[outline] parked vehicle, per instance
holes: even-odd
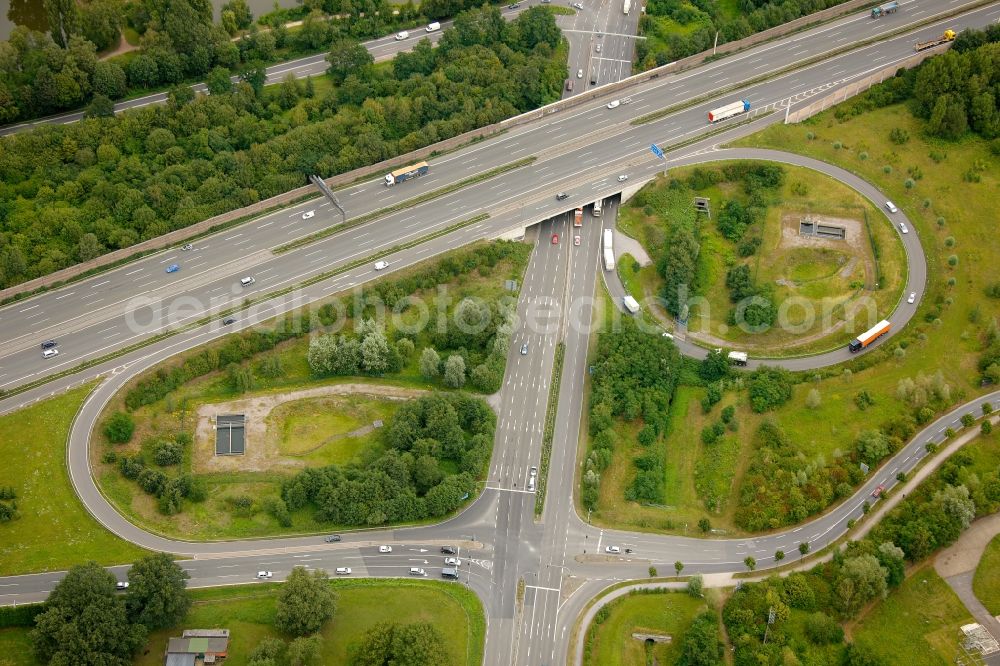
[[[125,581],[117,581],[116,584],[116,590],[125,590],[129,588],[129,582]]]
[[[898,2],[890,2],[871,9],[871,18],[878,18],[896,12],[899,6]]]
[[[914,50],[918,52],[941,45],[954,40],[957,34],[953,30],[949,29],[944,32],[940,38],[923,42],[915,43]]]
[[[751,107],[750,102],[745,99],[709,111],[708,116],[709,123],[713,123],[733,117],[749,111]]]
[[[424,161],[412,165],[395,170],[385,176],[385,185],[389,187],[420,176],[426,175],[429,170],[429,165]]]
[[[870,329],[859,336],[849,344],[849,351],[855,353],[870,346],[876,340],[890,331],[891,324],[888,320],[883,320]]]

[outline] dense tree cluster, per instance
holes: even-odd
[[[891,541],[900,547],[910,561],[918,562],[936,550],[952,544],[973,518],[991,514],[1000,509],[1000,469],[985,471],[973,469],[973,457],[969,452],[959,451],[952,455],[931,478],[924,482],[915,492],[910,494],[874,527],[871,539]]]
[[[145,643],[148,632],[177,622],[185,615],[190,603],[185,588],[188,575],[165,554],[154,554],[136,562],[129,573],[130,586],[127,595],[116,594],[116,580],[114,575],[93,562],[73,567],[55,587],[35,618],[35,628],[30,635],[35,655],[41,662],[55,665],[126,666],[132,663],[132,657]]]
[[[748,393],[752,410],[758,413],[774,410],[782,405],[790,399],[794,382],[792,374],[784,368],[767,366],[761,366],[748,375],[747,381]]]
[[[591,394],[590,415],[591,449],[586,460],[581,501],[589,508],[595,508],[598,499],[600,475],[611,462],[612,450],[619,442],[615,427],[615,418],[633,421],[641,418],[644,424],[638,440],[647,447],[667,431],[669,406],[673,398],[681,365],[680,355],[675,345],[669,339],[642,330],[632,318],[625,318],[619,327],[599,334],[593,367],[593,386]],[[627,498],[632,500],[657,501],[662,499],[664,473],[662,456],[650,452],[635,459],[636,476],[627,492]]]
[[[13,486],[2,486],[0,489],[0,523],[11,521],[20,517],[17,501],[17,493]]]
[[[715,610],[706,610],[697,615],[684,634],[681,655],[677,662],[678,666],[718,666],[724,663],[723,656],[723,645],[719,638],[719,631],[718,620]]]
[[[731,10],[733,3],[717,0],[649,0],[640,22],[641,33],[652,39],[636,42],[636,57],[642,70],[663,65],[712,48],[718,31],[718,44],[739,40],[761,31],[841,3],[846,0],[740,0],[738,13]],[[683,26],[683,30],[677,30],[675,23]]]
[[[380,623],[371,628],[366,634],[351,660],[351,666],[423,666],[427,664],[448,664],[450,659],[446,646],[445,637],[430,623],[421,622],[409,624]]]
[[[475,481],[482,473],[491,453],[495,416],[485,402],[460,393],[437,393],[406,403],[394,414],[381,432],[386,449],[382,455],[368,462],[305,469],[282,484],[282,498],[290,511],[308,506],[314,508],[319,521],[346,526],[372,526],[442,516],[456,509],[474,489]]]
[[[307,174],[331,176],[442,140],[558,99],[565,65],[558,57],[558,42],[543,27],[555,27],[552,14],[536,7],[507,24],[495,8],[485,8],[459,18],[434,49],[427,43],[396,59],[391,69],[361,68],[323,96],[309,97],[311,86],[289,81],[262,91],[263,78],[250,71],[230,92],[229,73],[220,69],[207,80],[213,95],[190,98],[190,89],[175,89],[170,105],[148,105],[113,117],[90,118],[74,124],[45,126],[5,139],[0,151],[0,287],[9,286],[179,228],[305,184]],[[130,67],[139,67],[151,57],[142,55],[131,60]],[[191,58],[209,47],[197,39]],[[173,0],[168,6],[186,6],[186,0]],[[160,68],[172,59],[152,61]]]
[[[847,118],[878,108],[905,101],[912,101],[912,108],[917,116],[927,121],[925,128],[930,135],[951,140],[958,139],[970,131],[986,139],[1000,139],[1000,26],[993,24],[982,30],[965,30],[958,35],[951,49],[944,53],[931,58],[915,69],[901,71],[897,76],[870,89],[847,104],[841,105],[836,112],[837,118]]]

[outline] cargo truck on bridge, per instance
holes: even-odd
[[[395,170],[385,176],[385,185],[389,187],[407,180],[428,174],[429,169],[429,165],[425,162],[421,162]]]
[[[883,320],[867,331],[860,335],[854,340],[849,343],[849,352],[855,353],[870,346],[876,340],[890,331],[891,324],[888,320]]]
[[[899,5],[898,2],[890,2],[871,9],[871,18],[877,18],[882,17],[888,14],[895,13],[898,9]]]
[[[708,116],[709,123],[713,123],[736,116],[749,111],[751,107],[750,102],[744,99],[709,111]]]
[[[950,29],[945,31],[941,37],[936,39],[924,42],[915,43],[914,50],[918,52],[941,45],[954,40],[957,34],[952,30]]]

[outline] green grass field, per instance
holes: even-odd
[[[141,491],[136,483],[123,478],[115,465],[103,462],[101,457],[109,445],[105,442],[91,448],[91,467],[104,494],[130,520],[154,532],[171,537],[206,540],[244,538],[318,532],[332,527],[316,522],[311,508],[292,512],[292,526],[283,527],[261,507],[266,500],[279,497],[281,482],[303,465],[308,466],[343,464],[379,453],[381,445],[376,431],[353,436],[343,436],[378,419],[385,421],[401,402],[361,395],[298,400],[278,406],[269,414],[267,443],[276,453],[240,471],[210,472],[193,468],[189,451],[180,467],[201,477],[207,485],[209,499],[201,503],[186,502],[181,513],[169,517],[160,513],[153,498]],[[171,437],[178,432],[193,433],[197,411],[206,404],[277,395],[297,390],[347,383],[422,389],[444,388],[440,378],[429,380],[419,374],[419,356],[424,346],[433,346],[430,332],[424,328],[411,336],[416,346],[399,373],[384,377],[313,377],[307,362],[309,336],[292,339],[244,363],[255,369],[265,357],[277,357],[281,370],[280,377],[265,377],[256,371],[253,391],[236,396],[226,372],[213,372],[184,384],[164,399],[133,411],[136,427],[131,443],[113,447],[119,454],[140,450],[142,441],[155,437]],[[521,279],[531,250],[526,244],[522,250],[497,263],[413,294],[433,313],[439,307],[435,299],[442,295],[449,314],[463,298],[477,298],[490,305],[512,295],[503,289],[504,279]],[[386,313],[386,333],[390,340],[395,339],[397,325],[402,329],[420,319],[420,307],[413,306],[396,315]],[[255,499],[256,510],[249,516],[235,515],[226,500],[243,494]],[[123,409],[125,391],[120,391],[108,404],[100,421]],[[431,260],[392,277],[393,281],[411,272],[418,274],[438,260]],[[347,318],[340,329],[349,335],[354,332],[355,320]],[[179,362],[176,358],[166,362],[164,366]]]
[[[849,630],[853,640],[872,649],[888,664],[906,664],[910,666],[943,666],[956,663],[960,635],[959,626],[974,621],[956,595],[928,564],[913,572],[902,585],[857,622]]]
[[[485,619],[479,599],[464,586],[452,583],[412,580],[339,579],[331,581],[338,596],[335,617],[323,628],[322,664],[348,664],[353,652],[371,627],[381,622],[413,623],[430,622],[445,636],[450,657],[448,664],[474,666],[482,662],[485,636]],[[244,666],[252,649],[263,639],[269,637],[289,638],[278,633],[273,626],[279,584],[202,589],[191,591],[194,603],[186,618],[179,626],[155,632],[149,638],[145,651],[134,659],[135,666],[157,666],[163,663],[163,655],[169,636],[179,636],[183,628],[228,628],[232,632],[227,663],[231,666]],[[0,664],[5,658],[14,666],[39,666],[30,653],[29,629],[0,629]]]
[[[984,552],[974,576],[973,583],[973,589],[976,596],[993,615],[1000,615],[1000,535],[994,537]]]
[[[13,486],[18,495],[17,500],[20,518],[0,525],[0,575],[7,575],[64,569],[74,564],[92,560],[108,565],[127,563],[142,556],[144,551],[116,537],[99,525],[82,506],[71,485],[66,468],[66,442],[74,417],[94,386],[88,385],[38,403],[0,418],[0,459],[5,460],[0,476],[0,486]]]
[[[584,658],[584,666],[644,666],[651,663],[645,643],[632,638],[633,632],[671,635],[673,642],[654,645],[650,651],[652,657],[660,664],[675,664],[679,658],[684,633],[699,612],[708,607],[704,599],[693,598],[681,592],[660,591],[655,593],[632,594],[610,602],[611,611],[607,620],[600,624],[591,623],[587,630],[587,646]]]

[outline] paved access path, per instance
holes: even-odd
[[[934,564],[936,572],[944,578],[979,624],[984,625],[994,638],[1000,639],[1000,621],[992,615],[975,595],[972,588],[972,580],[979,562],[988,544],[1000,531],[1000,512],[999,512],[973,522],[954,544],[941,552],[936,556]]]

